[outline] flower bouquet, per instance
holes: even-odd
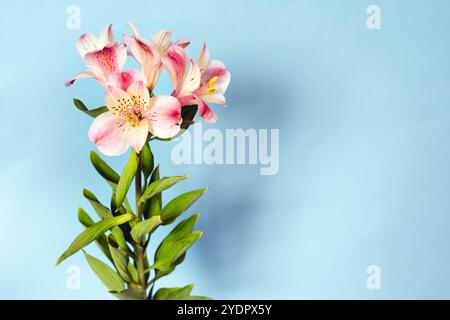
[[[190,59],[185,49],[191,43],[187,40],[171,41],[171,31],[158,31],[149,40],[142,37],[133,25],[129,24],[133,34],[125,34],[122,42],[115,42],[111,25],[104,28],[99,37],[85,32],[75,44],[88,70],[78,73],[64,85],[71,86],[80,78],[93,78],[105,89],[105,106],[93,109],[88,109],[81,100],[74,99],[75,107],[94,118],[88,133],[89,138],[97,147],[100,152],[107,156],[119,156],[131,149],[130,156],[120,175],[115,171],[93,150],[89,157],[95,169],[110,186],[112,193],[109,206],[105,205],[88,189],[82,191],[100,220],[95,222],[83,208],[78,209],[78,220],[85,228],[58,259],[57,264],[81,250],[91,268],[111,293],[120,299],[174,300],[179,299],[206,299],[206,297],[190,295],[194,285],[172,288],[155,288],[156,281],[172,272],[185,258],[187,251],[203,234],[193,228],[199,216],[194,214],[178,223],[157,247],[153,260],[149,259],[147,249],[152,235],[159,227],[171,224],[197,200],[205,193],[206,189],[199,189],[182,194],[164,204],[162,200],[162,192],[186,179],[187,175],[162,178],[150,145],[156,142],[172,140],[178,137],[193,124],[197,113],[207,122],[216,122],[216,115],[209,105],[214,104],[226,105],[224,94],[230,81],[230,74],[222,62],[210,59],[209,51],[204,43],[197,60]],[[174,88],[170,95],[154,95],[154,89],[164,68],[168,73]],[[83,248],[95,241],[110,264],[88,254]],[[140,70],[133,69],[123,70],[128,55],[133,57],[140,66]],[[129,194],[134,179],[134,197]]]

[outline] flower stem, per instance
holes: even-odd
[[[139,243],[135,243],[134,247],[135,251],[135,260],[139,278],[139,284],[144,288],[146,288],[145,268],[144,257],[145,252],[143,247]],[[141,208],[139,204],[139,199],[142,193],[142,183],[141,179],[142,173],[141,156],[142,155],[138,154],[138,167],[136,171],[135,180],[136,207],[136,219],[138,224],[142,219],[142,215]]]

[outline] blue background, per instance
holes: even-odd
[[[276,176],[260,176],[258,166],[244,165],[173,165],[170,160],[171,142],[153,146],[165,176],[189,172],[191,178],[168,193],[167,198],[190,189],[208,186],[210,191],[190,210],[202,212],[198,227],[205,235],[190,251],[186,261],[160,285],[181,285],[196,282],[194,293],[220,298],[366,298],[375,299],[408,298],[450,298],[450,214],[449,184],[450,180],[450,38],[450,3],[446,1],[316,1],[143,1],[3,1],[0,15],[1,49],[0,103],[1,107],[0,210],[0,298],[51,299],[111,298],[79,253],[55,269],[55,260],[81,230],[76,218],[77,206],[91,209],[81,195],[82,188],[87,187],[104,200],[109,199],[109,188],[90,166],[88,152],[96,147],[86,137],[91,120],[71,105],[73,95],[93,106],[102,105],[102,90],[91,80],[81,80],[72,88],[65,88],[62,83],[84,67],[73,44],[82,32],[98,33],[106,24],[113,23],[116,39],[128,31],[125,21],[133,21],[143,35],[149,36],[158,29],[174,30],[174,39],[185,37],[193,42],[188,51],[196,57],[203,40],[207,41],[214,58],[224,61],[233,75],[227,95],[229,109],[215,106],[219,117],[217,128],[280,128],[280,170]],[[373,3],[381,7],[382,30],[372,31],[366,28],[366,8]],[[366,267],[377,264],[382,270],[382,290],[368,290]],[[72,4],[81,7],[81,30],[68,30],[66,8]],[[69,290],[66,286],[68,265],[78,265],[81,269],[81,290]],[[125,157],[107,159],[119,170],[126,161]],[[165,75],[161,81],[160,92],[170,92],[171,87]],[[99,254],[94,244],[87,249],[92,254]]]

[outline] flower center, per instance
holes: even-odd
[[[217,80],[217,76],[215,76],[211,78],[208,81],[208,88],[205,89],[207,90],[205,90],[207,94],[211,94],[211,93],[215,92],[216,88],[214,85],[214,84]]]
[[[131,125],[131,126],[136,127],[139,125],[139,117],[137,115],[133,114],[134,115],[128,115],[126,118],[126,122]]]

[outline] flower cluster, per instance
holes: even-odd
[[[207,122],[216,122],[216,115],[208,104],[217,104],[226,105],[224,94],[230,81],[230,74],[223,63],[217,60],[212,60],[205,43],[196,61],[190,58],[185,49],[191,43],[187,40],[171,41],[171,31],[158,31],[149,39],[143,38],[132,24],[129,24],[133,33],[124,35],[122,42],[115,42],[111,24],[104,28],[98,38],[90,33],[83,34],[78,40],[76,46],[88,69],[79,73],[64,84],[69,87],[79,78],[94,78],[105,90],[105,103],[108,110],[95,118],[89,130],[89,137],[105,155],[113,156],[125,153],[130,146],[139,153],[149,137],[153,136],[164,139],[173,137],[179,132],[182,121],[182,107],[197,105],[199,115]],[[164,68],[168,72],[174,89],[171,95],[154,96],[153,91]],[[128,54],[140,64],[141,70],[130,69],[124,70]]]

